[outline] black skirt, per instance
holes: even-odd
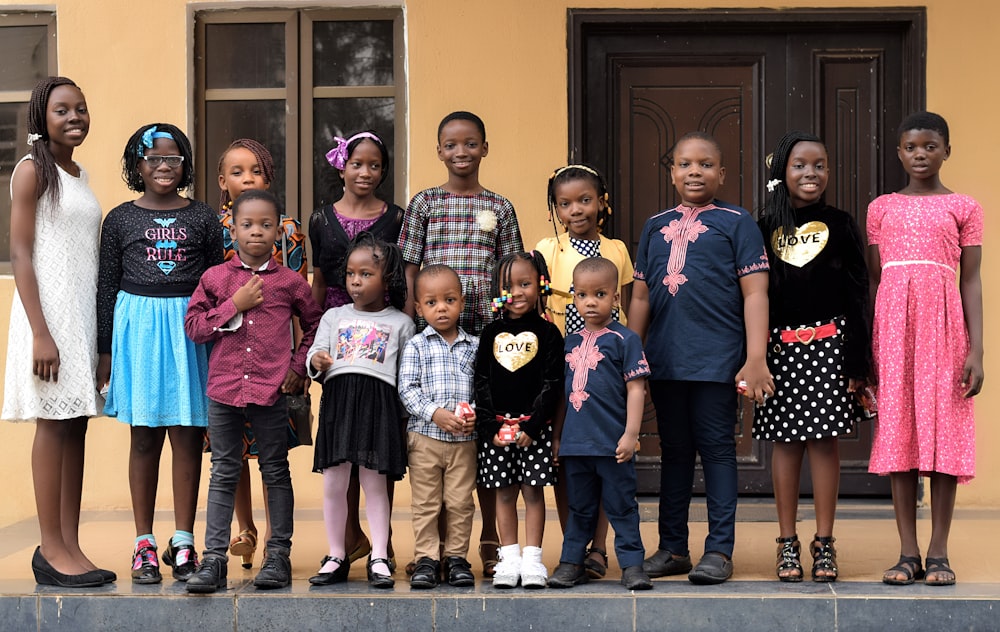
[[[406,471],[405,423],[397,389],[383,380],[363,374],[341,374],[324,381],[315,446],[313,471],[317,472],[345,462],[377,471],[392,480],[401,480]]]
[[[848,379],[844,374],[844,318],[832,320],[837,326],[837,333],[829,337],[811,340],[807,345],[800,342],[782,342],[781,329],[799,329],[795,327],[772,328],[768,349],[768,364],[775,383],[775,394],[756,410],[753,426],[753,438],[778,442],[792,442],[840,436],[851,433],[860,416],[854,396],[848,390]],[[807,328],[820,326],[832,321],[822,321],[801,326]]]

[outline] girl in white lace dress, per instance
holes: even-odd
[[[97,250],[101,216],[100,206],[88,185],[87,174],[71,157],[88,134],[90,119],[83,93],[69,78],[49,77],[35,86],[29,106],[28,125],[30,152],[15,168],[11,184],[11,261],[16,287],[11,310],[2,414],[4,420],[37,420],[32,456],[32,470],[41,538],[31,563],[37,583],[78,587],[99,585],[115,580],[114,572],[98,569],[80,550],[78,535],[87,418],[98,413],[99,396],[95,387]]]

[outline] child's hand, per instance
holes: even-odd
[[[432,417],[432,421],[442,430],[456,436],[466,436],[472,433],[475,428],[474,418],[465,418],[457,416],[451,411],[438,407]]]
[[[294,370],[290,369],[287,372],[280,389],[282,393],[293,394],[303,394],[305,391],[306,379],[299,375]]]
[[[44,335],[33,338],[33,373],[41,380],[45,382],[57,382],[60,365],[60,356],[58,348],[52,336],[46,331]]]
[[[558,457],[561,442],[559,438],[552,438],[552,462],[555,467],[560,465]]]
[[[735,380],[738,390],[740,382],[746,382],[745,396],[758,404],[763,404],[766,398],[773,395],[775,391],[774,383],[765,361],[748,361],[736,375]]]
[[[964,398],[970,398],[976,396],[981,390],[983,385],[984,379],[983,358],[981,352],[970,351],[966,359],[963,369],[963,376],[961,385],[967,389],[964,394]]]
[[[333,363],[333,359],[327,351],[320,351],[313,355],[311,359],[311,366],[318,371],[326,371]]]
[[[516,427],[517,429],[515,435],[515,442],[518,447],[525,448],[530,446],[535,442],[528,434],[521,430],[520,429],[518,424]]]
[[[509,446],[510,442],[505,441],[500,438],[499,434],[496,434],[492,440],[492,444],[497,447],[504,447]]]
[[[616,448],[615,455],[617,463],[626,463],[632,459],[636,451],[638,437],[629,433],[626,433],[621,436]]]
[[[111,369],[111,353],[100,353],[96,371],[96,388],[100,391],[107,385],[109,384]]]
[[[233,294],[232,300],[239,312],[244,312],[262,303],[263,299],[262,287],[263,283],[259,276],[255,274],[244,285]]]

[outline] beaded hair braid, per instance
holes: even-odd
[[[547,199],[549,218],[553,225],[553,229],[558,239],[557,219],[555,214],[556,200],[555,195],[556,187],[563,183],[576,180],[589,180],[595,188],[599,198],[604,199],[604,207],[598,212],[597,219],[598,231],[603,233],[603,226],[612,213],[612,209],[610,204],[608,190],[603,178],[598,171],[587,165],[581,164],[572,164],[560,168],[553,172],[548,181],[547,194]]]
[[[492,287],[493,297],[491,301],[491,307],[494,312],[502,313],[504,306],[512,300],[512,296],[509,290],[511,269],[514,263],[519,260],[527,261],[534,267],[538,274],[538,280],[540,288],[536,308],[540,314],[544,314],[544,306],[542,298],[551,294],[550,275],[544,256],[539,252],[533,250],[529,252],[510,253],[501,258],[494,271],[492,279]]]
[[[275,172],[273,157],[267,148],[261,143],[253,139],[243,138],[233,141],[220,157],[218,165],[218,173],[222,176],[225,159],[229,152],[237,148],[244,148],[251,152],[255,157],[262,173],[266,185],[273,181]],[[223,188],[220,195],[219,209],[223,209],[230,205],[232,200],[227,188]]]
[[[355,236],[349,244],[340,272],[341,280],[346,283],[346,266],[351,254],[356,250],[364,248],[372,251],[374,261],[380,266],[387,295],[387,302],[401,311],[405,305],[407,293],[407,285],[404,271],[405,267],[401,251],[397,245],[384,242],[367,231],[362,231]]]
[[[47,109],[49,98],[53,89],[60,86],[67,85],[79,88],[72,80],[64,77],[55,76],[45,78],[38,82],[32,92],[28,106],[27,121],[28,134],[41,135],[41,141],[48,141],[47,120]],[[58,198],[60,191],[58,168],[47,142],[34,142],[31,146],[31,153],[35,167],[37,186],[37,199],[46,194],[54,201]]]

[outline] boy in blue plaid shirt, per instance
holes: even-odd
[[[407,343],[402,353],[398,381],[401,400],[411,415],[407,428],[407,440],[416,564],[410,583],[413,588],[434,588],[440,575],[441,537],[438,530],[439,516],[444,510],[447,528],[443,549],[446,578],[452,586],[470,586],[475,582],[467,558],[474,513],[473,493],[476,481],[475,415],[465,406],[472,400],[474,365],[479,339],[465,332],[457,323],[465,304],[458,273],[446,265],[437,264],[424,267],[416,276],[414,296],[416,311],[429,325]]]

